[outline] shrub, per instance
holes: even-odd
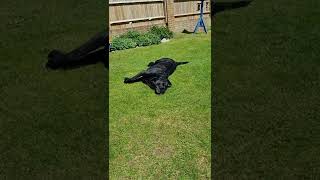
[[[150,33],[144,33],[146,34],[141,34],[136,40],[137,45],[140,46],[148,46],[154,44],[158,44],[162,41],[161,40],[157,35]]]
[[[147,46],[155,44],[159,44],[163,38],[167,38],[168,39],[173,37],[173,33],[166,27],[162,27],[154,26],[146,33],[139,33],[141,32],[131,30],[124,34],[120,35],[120,36],[113,39],[112,42],[111,50],[121,50],[126,49],[133,48],[137,46]]]
[[[138,38],[141,34],[137,31],[131,30],[128,31],[128,32],[122,35],[119,36],[122,38],[129,38],[134,39]]]
[[[152,33],[149,32],[144,35],[151,40],[152,44],[160,44],[161,42],[161,41],[160,37]]]
[[[137,44],[134,40],[129,38],[117,37],[112,40],[112,45],[111,49],[114,50],[121,50],[126,49],[133,48],[137,46]]]
[[[173,32],[168,29],[168,28],[164,26],[158,27],[160,26],[152,26],[150,30],[149,31],[149,32],[158,36],[159,36],[160,39],[167,38],[165,39],[169,39],[173,37]]]

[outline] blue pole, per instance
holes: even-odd
[[[200,16],[199,20],[198,20],[193,33],[196,33],[199,27],[203,27],[205,32],[207,33],[206,27],[203,19],[203,14],[204,0],[201,0],[200,9]]]

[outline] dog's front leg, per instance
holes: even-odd
[[[136,75],[131,78],[127,78],[127,76],[124,80],[124,83],[132,83],[140,81],[144,76],[145,74],[144,70],[143,72],[140,72],[140,73]]]
[[[108,40],[108,33],[107,31],[103,31],[96,34],[90,39],[86,42],[77,48],[66,54],[66,57],[67,55],[68,59],[73,60],[75,61],[80,59],[92,52],[100,48],[107,46]]]
[[[105,52],[100,48],[107,46],[108,41],[107,40],[108,36],[108,32],[107,31],[103,31],[99,33],[98,33],[86,42],[77,48],[73,50],[68,53],[64,53],[58,50],[52,50],[48,55],[48,61],[46,65],[46,67],[50,68],[55,69],[68,66],[71,66],[75,64],[81,64],[82,62],[87,60],[91,62],[95,63],[95,59],[90,59],[93,57],[98,57],[100,61],[103,61],[107,66],[106,57],[107,52]]]

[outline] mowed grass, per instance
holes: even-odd
[[[48,52],[54,48],[68,51],[78,46],[97,32],[102,31],[105,27],[105,11],[106,5],[104,1],[79,0],[75,1],[35,0],[26,1],[20,0],[15,1],[1,0],[0,21],[0,117],[0,179],[104,179],[107,173],[106,160],[107,155],[106,136],[106,111],[107,75],[106,70],[102,64],[94,65],[71,70],[48,71],[44,68]]]
[[[213,58],[214,82],[213,87],[215,98],[213,111],[213,137],[214,149],[213,166],[215,170],[213,174],[215,179],[319,179],[320,175],[320,103],[320,53],[319,49],[320,45],[320,1],[314,0],[305,1],[273,0],[266,1],[256,0],[247,7],[217,14],[213,28]]]
[[[146,179],[206,179],[210,177],[211,157],[210,140],[211,136],[211,116],[211,38],[210,33],[193,35],[179,34],[168,43],[146,47],[114,52],[110,54],[109,111],[110,129],[110,153],[109,157],[110,169],[109,174],[111,179],[121,179],[126,178],[135,179],[139,178]],[[172,85],[164,95],[157,96],[152,89],[140,82],[131,84],[123,84],[124,77],[130,77],[145,69],[148,63],[162,57],[168,57],[178,61],[189,61],[189,64],[179,66],[170,78]]]

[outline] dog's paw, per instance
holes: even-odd
[[[57,50],[52,50],[48,55],[48,60],[46,64],[46,66],[47,68],[56,69],[60,67],[65,61],[66,58],[64,53],[61,52]]]
[[[129,78],[125,77],[124,79],[124,83],[128,83],[129,82]]]

